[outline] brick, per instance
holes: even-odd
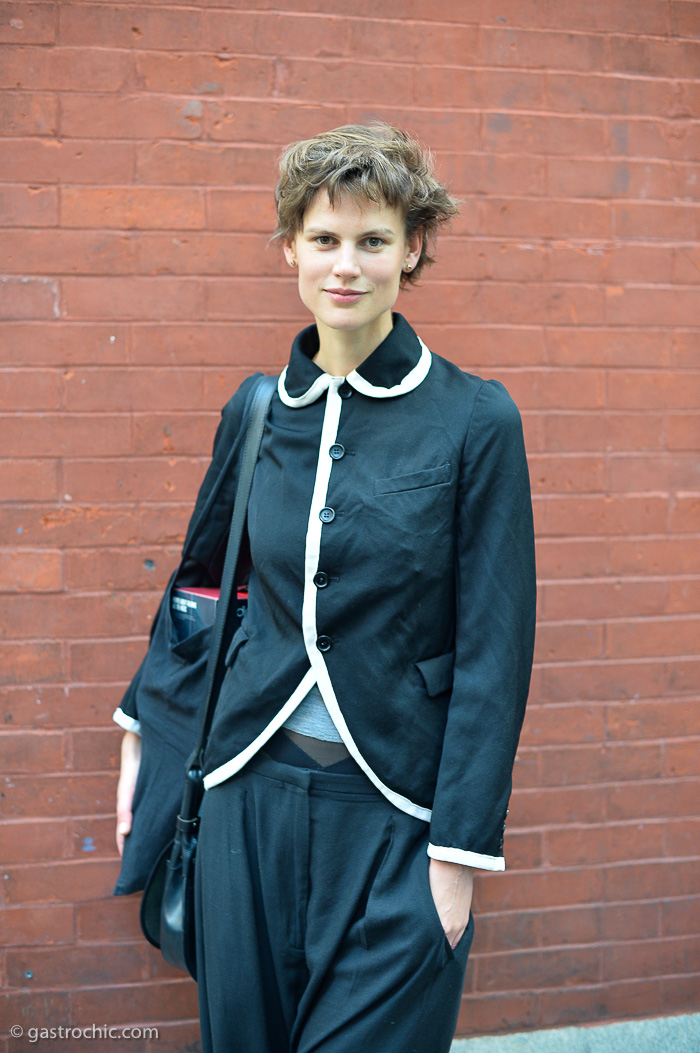
[[[624,744],[605,746],[601,745],[554,747],[540,753],[541,786],[596,784],[653,778],[661,775],[661,748],[657,745]]]
[[[698,463],[697,455],[680,453],[655,455],[648,453],[641,455],[628,453],[609,457],[607,468],[607,490],[615,492],[652,492],[700,489],[700,467]]]
[[[617,658],[694,654],[697,649],[700,627],[698,618],[675,618],[640,620],[626,620],[622,622],[610,622],[607,627],[607,644],[610,657]]]
[[[605,122],[597,117],[520,115],[492,112],[484,116],[482,148],[496,153],[565,156],[593,156],[605,154]]]
[[[646,241],[655,237],[666,240],[698,240],[700,236],[700,205],[649,202],[627,202],[612,205],[612,221],[614,234],[619,238],[640,238]]]
[[[143,637],[138,639],[110,640],[71,644],[69,648],[69,666],[71,679],[87,683],[110,681],[122,683],[126,687],[136,671],[147,649],[147,640]],[[153,602],[154,612],[157,607],[157,602]]]
[[[128,235],[103,232],[99,234],[81,231],[51,230],[6,231],[3,241],[6,254],[5,273],[29,274],[129,274],[134,272],[136,247]]]
[[[563,974],[569,982],[590,983],[599,978],[601,957],[600,950],[578,948],[574,951],[542,949],[534,952],[510,952],[505,955],[480,955],[478,961],[479,988],[486,991],[515,989],[524,987],[535,989],[554,986]]]
[[[23,92],[11,92],[5,91],[0,98],[0,125],[5,136],[52,136],[57,134],[57,100],[55,95]]]
[[[134,59],[138,80],[144,91],[194,95],[211,95],[269,97],[273,89],[275,80],[275,67],[273,58],[247,57],[242,55],[212,54],[179,51],[175,53],[156,50],[139,52]]]
[[[659,615],[666,613],[668,594],[667,582],[661,581],[633,581],[617,579],[587,582],[548,583],[539,587],[539,613],[548,619],[595,618],[601,619],[626,616]]]
[[[604,538],[588,539],[548,538],[538,538],[536,542],[537,564],[542,579],[555,579],[575,577],[597,577],[607,572],[607,543]]]
[[[486,914],[479,912],[478,925],[478,944],[475,937],[474,951],[481,953],[533,948],[541,943],[542,935],[542,912],[528,912],[496,914]]]
[[[97,595],[89,593],[84,595],[62,594],[44,596],[40,604],[30,595],[0,596],[0,610],[14,638],[39,637],[70,639],[92,637],[126,634],[140,631],[146,612],[150,613],[153,598],[147,594],[113,593]]]
[[[135,246],[138,257],[138,271],[143,274],[191,274],[261,276],[286,276],[286,264],[279,248],[268,246],[268,235],[252,234],[234,234],[204,232],[180,234],[176,237],[169,233],[152,233],[140,235]]]
[[[693,726],[693,702],[685,699],[669,699],[658,701],[630,701],[623,703],[611,703],[606,706],[606,721],[609,737],[616,739],[662,739],[686,735]]]
[[[102,684],[97,697],[93,684],[89,686],[57,687],[40,685],[32,686],[7,687],[0,694],[0,723],[8,727],[53,727],[64,728],[68,723],[72,726],[106,724],[123,695],[123,689],[117,685],[113,686]]]
[[[272,109],[268,102],[248,101],[228,101],[210,100],[207,105],[204,125],[207,136],[216,141],[250,142],[264,144],[271,143],[279,147],[288,139],[290,127],[295,129],[294,134],[301,139],[313,137],[323,127],[333,127],[344,120],[345,108],[280,100]]]
[[[671,31],[674,35],[696,39],[700,30],[700,14],[695,3],[690,0],[672,0],[670,8],[671,26]]]
[[[41,818],[54,817],[60,819],[75,815],[113,814],[116,789],[116,775],[62,775],[41,775],[4,777],[0,780],[4,796],[3,813],[10,818]],[[100,895],[95,890],[92,895]],[[70,870],[64,874],[72,874]]]
[[[62,225],[69,227],[94,227],[100,229],[107,227],[123,229],[198,229],[204,225],[203,201],[201,193],[195,189],[169,189],[133,186],[126,188],[110,188],[70,187],[62,188],[61,195]]]
[[[117,854],[115,835],[115,818],[111,816],[104,818],[73,819],[69,825],[70,849],[68,853],[72,858],[88,858],[93,859],[104,858],[115,859]],[[120,742],[122,733],[117,737]]]
[[[6,227],[19,226],[55,226],[58,221],[58,203],[56,190],[50,188],[33,186],[29,187],[5,185],[0,187],[0,226]],[[3,151],[5,155],[12,154],[12,151]]]
[[[690,898],[666,901],[660,905],[662,932],[664,936],[683,936],[700,932],[700,896],[694,896]],[[695,833],[699,832],[695,823]]]
[[[94,45],[94,41],[99,40],[102,47],[129,48],[148,48],[155,47],[161,50],[186,50],[201,47],[201,14],[193,9],[174,10],[145,5],[124,7],[120,4],[107,4],[92,5],[87,8],[81,3],[61,3],[59,41],[63,45],[84,47]]]
[[[67,93],[62,97],[61,116],[61,136],[75,138],[151,139],[156,138],[182,139],[189,140],[198,138],[202,133],[202,121],[204,113],[204,103],[198,97],[193,99],[158,97],[143,95],[108,95]]]
[[[596,202],[569,202],[490,198],[482,203],[482,230],[490,236],[507,236],[545,238],[562,238],[571,237],[604,238],[610,235],[610,216],[608,204]]]
[[[315,100],[326,96],[329,75],[343,85],[343,100],[350,106],[363,104],[371,108],[371,113],[376,113],[377,99],[382,98],[391,101],[382,108],[382,113],[388,120],[394,120],[394,114],[387,107],[411,107],[415,116],[414,131],[422,136],[420,125],[422,115],[413,108],[414,89],[412,76],[407,76],[405,64],[388,62],[367,63],[356,60],[301,58],[281,58],[275,66],[275,90],[286,98]],[[454,119],[444,113],[441,120],[454,124]],[[440,120],[440,113],[435,113],[436,119]],[[435,146],[439,149],[440,142],[436,140]]]
[[[142,937],[138,916],[140,898],[119,896],[106,900],[87,901],[76,905],[76,930],[78,941],[92,942],[106,940],[128,940]]]
[[[77,363],[90,362],[93,366],[102,363],[120,364],[126,361],[128,354],[128,331],[126,325],[112,324],[78,325],[60,322],[47,326],[42,323],[5,323],[0,331],[0,350],[6,363],[15,366],[46,365],[68,367]]]
[[[76,903],[82,900],[109,895],[112,891],[116,878],[117,866],[111,862],[78,860],[55,862],[48,865],[35,864],[6,870],[4,890],[7,904],[21,904],[57,902]]]
[[[582,366],[629,366],[639,368],[644,366],[657,367],[669,364],[669,337],[666,332],[641,329],[622,330],[616,329],[588,331],[569,327],[559,329],[549,326],[545,335],[548,364],[571,367]]]
[[[636,36],[623,36],[609,35],[609,68],[614,72],[625,74],[638,74],[667,77],[693,78],[696,74],[700,57],[700,47],[697,41],[680,40],[676,41],[660,40]]]
[[[128,415],[62,414],[51,417],[41,417],[35,414],[14,414],[0,419],[0,443],[8,456],[40,456],[50,450],[53,455],[70,455],[76,450],[90,450],[93,455],[127,455],[132,451],[131,424]]]
[[[144,368],[108,369],[103,367],[97,370],[89,368],[72,370],[65,375],[65,399],[67,408],[80,414],[111,410],[115,413],[134,410],[147,411],[153,404],[153,392],[157,389],[164,403],[173,411],[199,408],[202,400],[203,371],[196,368],[175,368],[171,367],[156,369]],[[158,453],[174,453],[165,442]]]
[[[121,731],[115,726],[98,729],[83,729],[72,731],[70,735],[70,761],[72,769],[83,772],[118,771],[120,762]]]
[[[611,153],[657,161],[661,158],[683,161],[696,162],[700,143],[700,122],[688,121],[680,118],[669,121],[647,120],[640,118],[633,120],[612,120],[610,127],[613,145]]]
[[[6,947],[18,944],[24,946],[39,944],[43,945],[72,943],[74,938],[74,920],[75,910],[72,905],[52,905],[46,906],[3,908],[3,942]]]
[[[697,739],[690,739],[685,742],[667,742],[664,747],[664,761],[662,774],[667,778],[695,776],[700,775],[700,744]]]
[[[615,325],[634,324],[663,325],[669,324],[689,325],[697,318],[700,305],[700,289],[680,288],[675,289],[609,286],[605,290],[605,323]]]
[[[700,937],[694,936],[640,942],[605,948],[604,953],[604,978],[615,980],[632,978],[637,979],[645,976],[656,977],[672,974],[692,973],[697,971],[697,955],[700,948]]]
[[[609,545],[609,569],[611,574],[632,574],[645,575],[674,574],[688,574],[697,573],[700,569],[700,552],[695,544],[687,539],[672,536],[663,538],[634,537],[621,539],[615,538],[611,539]],[[681,530],[694,529],[691,519],[686,522],[680,521]],[[693,514],[693,508],[690,504],[683,512]],[[673,507],[670,515],[673,524]]]
[[[529,459],[531,488],[534,493],[571,493],[600,492],[604,487],[604,465],[602,457],[577,453],[569,455],[532,454]]]
[[[14,182],[31,184],[80,183],[112,184],[128,182],[133,177],[134,161],[134,146],[131,142],[45,139],[13,139],[12,149],[3,151],[0,155],[0,178]],[[39,193],[42,188],[29,186],[29,194]],[[5,187],[3,197],[9,191]],[[55,225],[55,218],[49,225]]]
[[[669,594],[667,608],[667,613],[671,614],[680,613],[697,613],[700,609],[700,578],[674,580],[669,582]]]
[[[252,230],[272,232],[275,224],[274,200],[271,190],[276,168],[277,150],[270,147],[229,145],[205,142],[184,144],[175,142],[157,142],[153,143],[138,143],[136,147],[136,178],[141,184],[168,182],[172,185],[226,187],[224,211],[229,225],[209,222],[210,227],[240,231]],[[256,225],[256,218],[264,203],[265,225]],[[266,188],[265,193],[260,190],[261,176]],[[229,190],[230,186],[241,186],[240,190]],[[253,215],[247,218],[252,203]],[[231,225],[233,216],[237,221]]]
[[[545,827],[550,824],[583,823],[599,823],[604,819],[605,793],[603,789],[593,786],[583,786],[572,788],[541,789],[531,790],[522,789],[513,797],[510,810],[509,825],[516,829]]]
[[[212,446],[213,437],[219,419],[215,413],[203,411],[199,412],[175,412],[167,414],[145,413],[135,414],[132,419],[133,427],[133,449],[135,454],[149,456],[164,454],[172,454],[198,456],[208,456]]]
[[[100,551],[91,550],[70,552],[65,554],[65,573],[66,587],[70,589],[135,589],[162,590],[180,559],[180,546],[156,547],[139,546],[138,549],[107,549]]]
[[[22,48],[0,47],[0,87],[45,91],[118,91],[127,81],[130,66],[128,53],[105,49],[27,47]]]
[[[188,977],[174,982],[156,982],[131,986],[129,990],[128,1006],[115,999],[112,991],[105,987],[78,990],[72,997],[72,1007],[77,1020],[98,1020],[107,1024],[132,1022],[136,1020],[145,1023],[188,1017],[197,1018],[197,989],[195,983]]]
[[[98,984],[108,985],[139,982],[147,977],[146,944],[113,944],[106,955],[104,946],[42,949],[32,948],[6,952],[6,967],[9,988],[27,986],[25,973],[28,969],[32,974],[32,985],[40,988],[62,986],[72,989],[83,987],[92,987]]]
[[[617,662],[607,659],[599,663],[594,662],[545,666],[542,670],[542,689],[544,697],[550,702],[581,701],[603,701],[621,698],[631,699],[640,695],[640,684],[649,696],[661,695],[669,685],[669,670],[664,660],[650,661],[629,661]]]
[[[114,277],[110,278],[70,278],[62,280],[62,316],[72,320],[77,319],[92,321],[108,318],[123,320],[151,318],[190,319],[203,318],[205,311],[205,295],[202,283],[195,279],[174,279]]]
[[[69,504],[54,504],[19,504],[0,507],[0,531],[3,537],[22,535],[23,544],[39,547],[43,545],[53,548],[66,544],[73,547],[94,546],[101,543],[126,544],[136,541],[139,528],[138,515],[133,507],[122,504],[106,507],[102,505],[84,506]],[[26,462],[25,467],[31,470],[33,462]],[[2,481],[2,462],[0,462],[0,484]],[[175,519],[181,517],[175,512]]]
[[[681,368],[686,367],[697,368],[697,354],[700,347],[700,335],[696,329],[685,331],[679,328],[673,331],[671,345],[671,363],[675,366]]]
[[[0,549],[0,592],[11,592],[28,591],[35,593],[59,591],[63,583],[63,558],[60,551],[48,551],[5,549]]]
[[[655,496],[631,496],[621,495],[605,497],[592,496],[558,496],[552,495],[544,502],[535,500],[535,511],[538,529],[541,534],[555,536],[570,533],[581,535],[614,535],[664,533],[666,520],[666,500]]]
[[[12,2],[5,0],[0,5],[0,40],[13,44],[54,44],[56,36],[57,16],[58,3]]]
[[[567,0],[567,3],[547,12],[547,26],[567,28],[570,32],[586,30],[606,32],[617,30],[627,33],[630,29],[629,9],[624,0],[611,0],[603,6],[594,5],[582,0]],[[640,35],[665,35],[668,31],[668,14],[666,5],[655,0],[642,0],[635,9],[634,32]]]
[[[182,544],[192,512],[194,501],[183,504],[164,507],[145,503],[140,506],[139,519],[139,539],[146,544]]]
[[[59,771],[66,767],[63,733],[49,731],[28,731],[6,732],[0,739],[0,765],[6,773],[23,773],[49,771]]]
[[[585,660],[602,656],[604,647],[602,625],[570,622],[561,624],[540,623],[535,644],[536,661],[548,661]]]
[[[600,1023],[610,1019],[617,1020],[649,1015],[650,1009],[660,1015],[665,1012],[660,983],[656,981],[635,981],[626,983],[609,983],[599,986],[587,986],[579,990],[562,989],[542,991],[539,998],[540,1014],[540,1025],[545,1028],[574,1024],[580,1020]]]
[[[666,418],[664,414],[625,412],[613,413],[589,412],[578,413],[550,412],[543,417],[544,447],[553,451],[570,452],[593,450],[660,450],[665,446],[666,430]]]
[[[19,460],[0,460],[0,492],[11,495],[14,501],[37,501],[53,499],[57,496],[57,467],[55,461],[47,460],[32,460],[27,458]]]
[[[555,112],[586,114],[608,114],[624,116],[647,116],[651,114],[663,117],[671,110],[674,100],[674,85],[672,81],[641,77],[618,77],[602,71],[582,72],[561,72],[553,71],[547,73],[547,105]]]
[[[59,294],[57,282],[44,278],[23,278],[1,277],[0,282],[0,319],[5,320],[25,319],[29,320],[40,319],[53,319],[58,317],[59,305]]]
[[[159,459],[139,458],[132,461],[121,462],[110,459],[66,462],[64,469],[64,482],[74,499],[80,501],[111,502],[129,500],[169,500],[174,501],[193,500],[203,477],[204,465],[200,459],[180,458]]]
[[[545,858],[550,866],[587,866],[615,862],[623,862],[635,859],[657,859],[663,857],[663,828],[661,823],[635,823],[630,825],[612,824],[602,828],[593,826],[564,829],[552,829],[545,832]],[[618,933],[618,937],[627,938],[625,933]],[[610,933],[606,933],[606,938],[612,938]],[[571,942],[578,942],[572,937]]]
[[[698,512],[700,508],[700,495],[694,493],[686,494],[680,493],[675,495],[671,506],[669,528],[675,532],[696,532],[698,525]]]
[[[591,742],[600,742],[605,738],[604,709],[599,706],[578,706],[574,709],[570,706],[538,706],[530,704],[527,709],[521,740],[521,746],[540,747],[555,745]]]
[[[484,882],[480,885],[478,905],[480,910],[518,910],[597,903],[601,900],[604,880],[602,872],[597,870],[555,870],[537,873],[506,873],[499,876],[498,881]]]
[[[669,1007],[674,1011],[681,1011],[694,1012],[697,1002],[694,992],[697,993],[698,979],[697,974],[684,977],[673,977],[667,980],[662,978],[660,985],[661,991],[660,1004],[665,1007],[665,1012]]]
[[[30,1026],[46,1027],[57,1026],[55,1022],[59,1020],[70,1020],[70,1004],[69,997],[66,993],[58,992],[44,992],[42,998],[36,999],[36,992],[14,992],[10,994],[3,992],[0,996],[0,1011],[3,1020],[17,1019],[22,1021],[25,1031]]]
[[[49,861],[63,857],[66,853],[67,832],[65,823],[52,821],[16,822],[4,822],[0,827],[0,850],[4,865],[16,863],[26,864],[32,862]],[[7,735],[9,739],[15,735]]]
[[[664,782],[632,783],[609,787],[607,791],[608,803],[608,815],[611,820],[627,820],[649,818],[673,818],[693,815],[696,807],[697,791],[697,780],[690,779],[682,780],[675,779]],[[679,886],[679,891],[672,892],[670,884],[664,888],[664,895],[683,895],[683,888]],[[638,877],[648,872],[641,866],[635,873]],[[662,894],[658,888],[648,898]],[[689,887],[688,892],[695,891]],[[631,894],[623,898],[631,898]]]
[[[509,1031],[513,1021],[517,1019],[522,1027],[535,1028],[539,1019],[539,1002],[542,994],[525,993],[514,991],[504,994],[490,995],[479,992],[474,998],[468,995],[462,997],[457,1027],[457,1037],[504,1031]]]

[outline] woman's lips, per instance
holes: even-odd
[[[365,294],[364,292],[355,290],[348,290],[331,288],[324,290],[334,303],[345,305],[353,304],[359,301]]]

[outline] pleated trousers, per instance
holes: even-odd
[[[295,767],[258,754],[239,774],[205,793],[197,858],[197,898],[198,974],[203,1053],[448,1053],[454,1033],[473,930],[473,918],[456,948],[451,950],[432,898],[428,875],[428,825],[395,809],[359,770],[351,774]]]

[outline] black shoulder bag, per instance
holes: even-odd
[[[220,659],[230,600],[233,590],[252,481],[262,439],[266,414],[276,385],[276,377],[262,377],[253,395],[243,450],[216,617],[207,665],[203,708],[197,743],[188,762],[181,808],[177,818],[174,837],[159,857],[148,879],[141,902],[140,917],[142,931],[150,943],[159,948],[168,962],[187,971],[196,980],[194,897],[195,863],[200,809],[203,793],[203,755],[212,720],[220,683]]]

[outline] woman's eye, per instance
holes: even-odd
[[[377,248],[381,247],[384,243],[382,238],[378,237],[370,237],[365,240],[369,248]]]
[[[333,243],[333,239],[327,235],[322,235],[315,239],[316,243],[323,246],[327,246]]]

